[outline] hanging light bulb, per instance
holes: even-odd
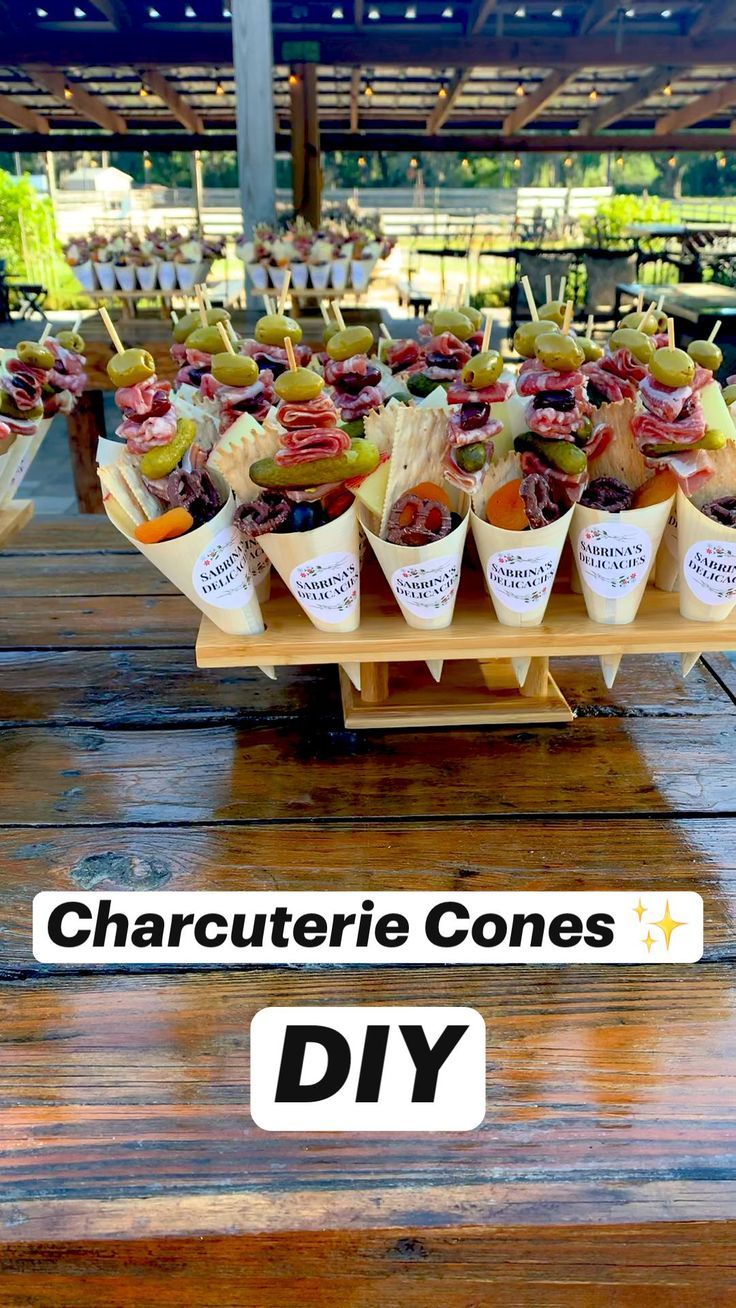
[[[218,80],[215,87],[215,95],[219,97],[223,97],[226,93],[225,88],[221,80]]]
[[[597,101],[599,97],[597,90],[594,86],[589,93],[589,101],[593,102]]]
[[[358,167],[364,168],[367,162],[365,156],[361,155],[358,159]]]
[[[726,155],[720,155],[717,160],[717,164],[719,168],[725,168],[727,163]]]
[[[566,169],[572,167],[573,161],[572,156],[566,156],[564,160],[564,165]]]
[[[141,82],[138,93],[140,98],[147,98],[149,93],[147,88],[143,82]]]
[[[454,11],[452,6],[445,6],[441,13],[442,18],[447,19],[452,19],[454,15]]]
[[[342,6],[335,6],[332,11],[331,15],[332,19],[338,21],[344,19],[344,12]]]
[[[448,95],[448,90],[446,85],[443,81],[439,86],[438,93],[438,98],[442,99],[446,99]]]
[[[469,169],[470,165],[469,159],[466,157],[464,157],[461,162],[461,167],[464,169]]]
[[[43,8],[37,7],[36,12],[37,17],[44,18],[48,16],[48,11]]]
[[[365,85],[364,91],[365,97],[369,98],[373,97],[374,93],[374,89],[372,83],[368,80]]]
[[[73,95],[72,89],[68,83],[64,87],[64,98],[68,101],[72,99]]]
[[[417,168],[418,166],[418,160],[415,156],[410,159],[410,167],[413,168]]]
[[[517,85],[515,93],[517,97],[521,98],[525,97],[526,93],[525,87],[521,81]]]
[[[152,168],[152,161],[147,151],[144,154],[144,169],[147,171]]]
[[[297,74],[292,70],[291,70],[288,77],[288,82],[289,86],[294,87],[299,84],[299,78]]]
[[[153,20],[160,18],[160,12],[156,8],[152,6],[148,8],[148,17]]]
[[[676,167],[677,163],[677,156],[672,154],[668,160],[668,165],[672,168]]]
[[[521,158],[517,155],[513,161],[513,167],[516,169],[520,169],[522,165]]]
[[[417,12],[416,5],[412,4],[408,5],[405,11],[405,19],[410,20],[414,20],[417,16]]]
[[[73,14],[76,19],[83,19],[86,17],[86,13],[83,9],[79,7],[74,7]]]
[[[380,20],[380,10],[376,7],[371,7],[368,11],[368,15],[369,20],[376,21]]]
[[[616,160],[616,162],[617,166],[622,167],[623,167],[625,161],[623,156],[619,155]]]
[[[196,12],[191,4],[186,4],[184,12],[186,19],[192,19],[196,17]]]

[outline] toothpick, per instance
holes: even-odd
[[[665,299],[666,298],[665,293],[662,293],[659,298],[656,305],[658,314],[662,312]]]
[[[262,298],[266,314],[271,315],[275,314],[275,303],[268,294],[263,293]]]
[[[72,333],[79,333],[83,319],[83,315],[79,314],[75,320],[72,327]]]
[[[586,326],[586,335],[588,338],[592,338],[594,327],[594,314],[590,313],[588,316]]]
[[[456,299],[456,306],[459,310],[464,301],[465,289],[465,282],[461,282],[458,288]]]
[[[172,309],[170,313],[171,320],[173,325],[176,326],[178,322],[178,316],[176,312]]]
[[[235,350],[231,339],[223,323],[218,321],[217,327],[224,344],[225,348],[228,353],[235,354]]]
[[[710,343],[714,342],[722,324],[722,320],[718,319],[716,322],[707,340]]]
[[[201,325],[205,327],[208,326],[208,322],[207,311],[202,291],[201,285],[198,285],[194,288],[200,316]]]
[[[485,352],[489,349],[492,329],[492,319],[489,312],[485,310],[484,317],[484,328],[481,346],[481,352]]]
[[[566,302],[565,313],[562,328],[561,330],[563,335],[567,335],[569,333],[572,322],[573,314],[573,303],[571,299]]]
[[[566,287],[566,277],[563,275],[560,279],[558,300],[559,299],[560,301],[564,300]]]
[[[379,329],[380,333],[386,341],[393,341],[391,335],[385,323],[381,322]]]
[[[289,364],[289,371],[297,371],[297,364],[291,339],[287,336],[284,341],[284,346],[286,351]]]
[[[668,344],[671,349],[675,349],[675,327],[673,318],[668,318],[667,323]]]
[[[524,290],[532,320],[537,321],[539,317],[528,275],[521,278],[521,284]]]
[[[545,274],[545,291],[546,301],[549,303],[552,299],[552,280],[550,274]]]
[[[280,317],[284,315],[291,278],[291,270],[287,267],[278,300],[278,305],[277,312]]]
[[[39,344],[43,344],[49,335],[52,329],[51,324],[47,322],[44,327],[41,335],[39,339]]]
[[[319,299],[319,307],[324,321],[327,326],[331,325],[331,320],[328,307],[326,303],[323,299]]]
[[[104,305],[100,307],[99,312],[105,326],[116,351],[119,354],[123,353],[125,348],[110,317],[106,307]]]
[[[211,297],[210,297],[209,293],[204,285],[202,285],[202,293],[206,309],[209,311],[212,307]]]
[[[340,330],[345,330],[345,323],[338,301],[333,301],[333,311]]]
[[[641,313],[643,309],[644,292],[640,291],[637,297],[636,306],[636,312]]]

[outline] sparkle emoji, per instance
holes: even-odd
[[[670,942],[674,930],[681,925],[685,925],[687,923],[675,920],[670,913],[669,901],[666,902],[664,915],[662,919],[651,924],[658,927],[662,930],[664,936],[666,949],[669,950]]]
[[[650,954],[652,946],[656,943],[656,939],[651,935],[651,930],[649,930],[646,937],[641,941],[646,945],[648,954],[649,952]]]
[[[642,903],[641,896],[640,896],[638,904],[633,910],[637,915],[640,923],[646,910],[645,906]]]

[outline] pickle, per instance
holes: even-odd
[[[361,417],[341,423],[341,427],[351,439],[358,439],[364,437],[365,433],[364,424],[364,419]]]
[[[447,390],[450,383],[438,381],[429,378],[424,374],[420,372],[412,374],[408,377],[406,385],[410,394],[418,398],[424,398],[429,395],[439,386],[443,386]]]
[[[176,468],[196,436],[197,428],[195,421],[187,418],[180,418],[177,422],[176,434],[168,444],[152,448],[142,456],[139,467],[142,475],[152,480],[166,476]]]
[[[376,446],[363,438],[352,441],[351,449],[335,457],[311,461],[291,466],[280,465],[270,458],[259,460],[252,464],[249,471],[250,478],[257,485],[267,488],[282,489],[315,487],[323,484],[342,481],[359,476],[366,476],[378,466],[380,455]]]
[[[691,445],[685,447],[675,442],[669,442],[649,445],[645,448],[647,455],[658,456],[683,453],[689,450],[718,450],[725,446],[727,438],[722,432],[716,429],[708,429],[700,440]]]
[[[514,446],[517,452],[529,451],[543,457],[554,467],[567,474],[577,475],[587,468],[587,457],[583,449],[568,441],[543,438],[531,433],[526,433],[515,438]]]
[[[29,410],[20,410],[8,393],[4,391],[0,391],[0,414],[12,418],[25,421],[36,421],[43,417],[43,406],[39,405]]]

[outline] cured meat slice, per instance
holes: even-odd
[[[335,427],[328,430],[320,428],[309,428],[287,432],[282,438],[282,444],[275,455],[275,461],[282,466],[294,466],[323,459],[334,458],[351,448],[351,441],[346,432],[339,428]]]

